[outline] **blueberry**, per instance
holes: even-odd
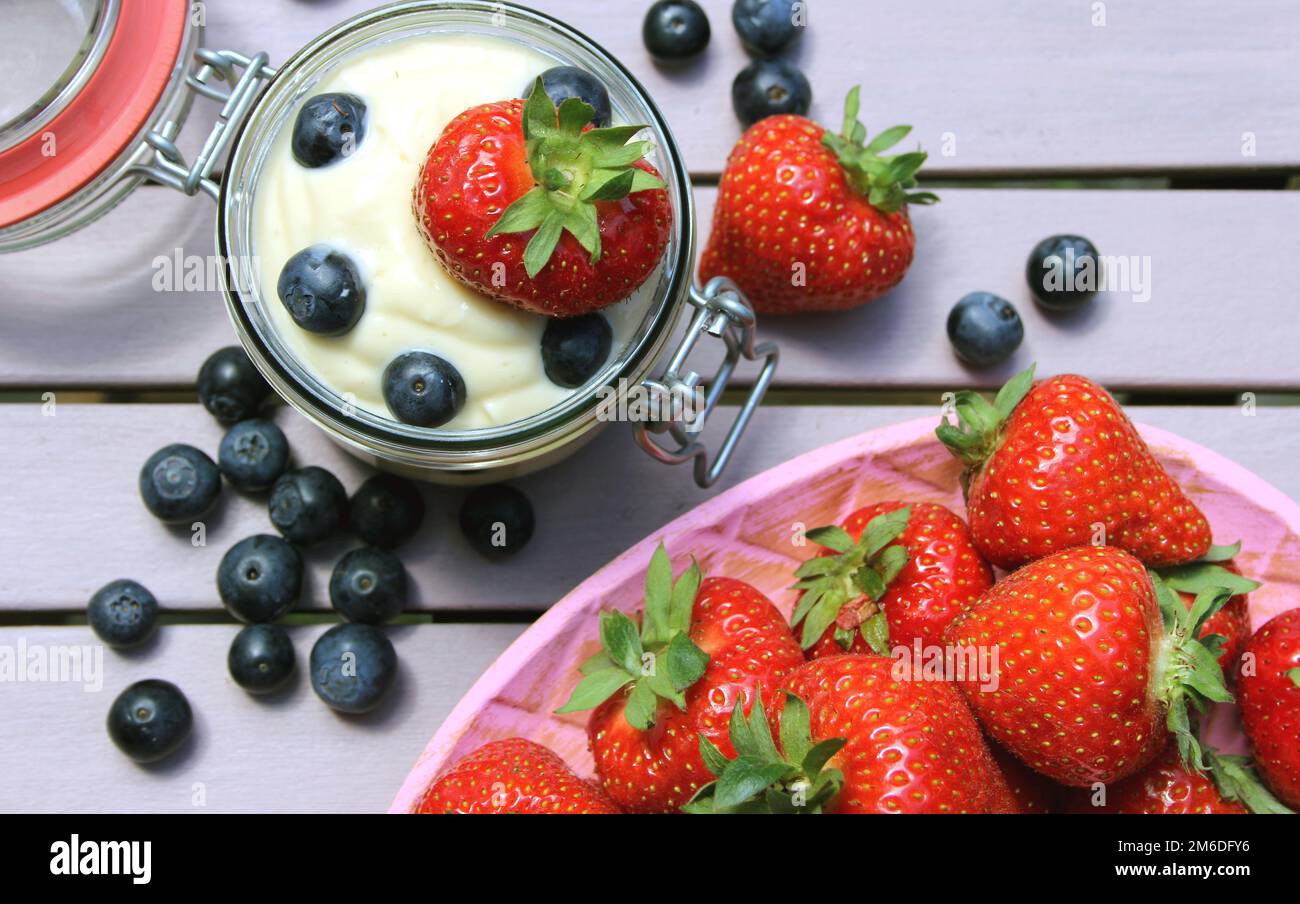
[[[152,593],[134,580],[120,579],[106,584],[91,597],[87,607],[87,620],[99,639],[111,646],[123,648],[137,646],[149,638],[155,629],[158,615],[158,604]]]
[[[283,266],[277,284],[279,298],[298,326],[312,333],[331,336],[346,333],[357,323],[365,310],[366,290],[355,264],[347,255],[327,245],[317,244],[296,253]]]
[[[319,637],[310,654],[311,679],[312,687],[321,700],[334,709],[348,713],[363,713],[374,708],[393,684],[397,673],[397,657],[392,644],[380,629],[365,624],[347,623],[334,626]]]
[[[810,83],[799,69],[782,60],[757,60],[752,62],[737,75],[732,86],[732,101],[734,112],[747,128],[765,117],[781,114],[807,114],[812,98]]]
[[[379,624],[398,616],[405,607],[408,582],[402,563],[393,553],[372,547],[365,547],[349,551],[335,564],[329,586],[329,593],[332,606],[349,621],[367,624]]]
[[[270,394],[271,388],[241,347],[229,346],[218,350],[205,360],[198,374],[198,394],[203,406],[223,424],[228,425],[254,416]]]
[[[599,314],[592,313],[571,318],[551,319],[545,328],[541,345],[545,373],[552,382],[567,388],[575,388],[584,384],[603,366],[609,355],[612,342],[612,330],[607,320]]]
[[[1027,262],[1026,277],[1032,292],[1038,301],[1048,309],[1065,310],[1077,308],[1089,300],[1097,292],[1102,274],[1097,249],[1087,238],[1074,235],[1055,235],[1043,240],[1035,246]]]
[[[240,490],[249,491],[264,490],[271,486],[287,467],[289,458],[289,445],[283,433],[273,422],[260,419],[242,421],[231,427],[221,441],[218,458],[219,468],[230,483]]]
[[[141,496],[146,506],[154,516],[168,523],[181,523],[200,518],[210,510],[218,497],[221,487],[220,473],[215,463],[202,451],[186,444],[171,444],[159,450],[149,457],[140,471],[138,483]]]
[[[647,49],[656,60],[666,63],[675,63],[694,57],[703,51],[709,43],[711,31],[706,13],[695,0],[659,0],[648,9],[643,24],[642,33],[643,41]]]
[[[303,167],[316,168],[328,165],[351,155],[364,139],[366,130],[366,104],[354,95],[342,93],[327,93],[312,97],[304,103],[296,118],[291,139],[291,149],[294,157]]]
[[[228,671],[234,681],[244,690],[254,694],[270,693],[282,687],[293,673],[295,666],[294,648],[287,632],[278,625],[262,624],[250,624],[241,629],[232,642],[227,659]]]
[[[383,393],[389,409],[397,419],[405,423],[423,427],[436,428],[453,419],[463,408],[466,398],[466,387],[460,374],[454,366],[444,359],[430,353],[421,351],[409,351],[398,356],[384,370],[382,379]]]
[[[298,545],[311,545],[327,538],[342,528],[346,521],[348,502],[347,494],[339,480],[327,470],[314,465],[287,472],[275,481],[269,499],[269,512],[271,521],[284,537]]]
[[[947,333],[957,355],[961,360],[976,366],[989,366],[1007,359],[1020,346],[1024,333],[1023,324],[1017,310],[1005,299],[987,292],[973,292],[963,297],[952,309],[947,320]]]
[[[399,545],[415,535],[422,523],[425,513],[425,504],[419,491],[411,481],[391,474],[378,474],[366,480],[351,498],[349,510],[349,526],[360,538],[370,545],[382,548],[391,548]]]
[[[580,68],[571,66],[557,66],[546,70],[540,74],[545,92],[557,107],[566,99],[577,98],[592,106],[594,110],[592,122],[597,127],[607,127],[612,119],[611,104],[607,89],[594,75]],[[529,82],[520,97],[527,97],[533,89],[535,82]]]
[[[261,534],[245,538],[228,550],[220,562],[217,573],[217,585],[220,598],[228,611],[240,620],[251,623],[270,622],[292,610],[299,599],[303,580],[303,561],[297,550],[282,538],[273,535]]]
[[[732,10],[732,22],[745,47],[752,53],[771,55],[781,51],[803,32],[805,24],[806,6],[803,0],[735,0]]]
[[[172,683],[158,679],[147,679],[132,684],[120,693],[111,705],[107,719],[107,730],[114,744],[125,754],[137,763],[151,763],[170,755],[182,746],[191,733],[193,721],[192,711],[184,694]]]
[[[501,484],[477,488],[466,497],[460,509],[459,518],[462,531],[470,543],[478,551],[491,559],[516,554],[528,543],[534,531],[535,519],[532,505],[523,493],[511,486]]]

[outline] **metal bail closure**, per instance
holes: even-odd
[[[637,421],[634,426],[635,440],[653,457],[671,465],[694,459],[694,479],[701,488],[711,487],[720,477],[744,431],[767,390],[777,367],[779,350],[772,341],[755,345],[755,315],[738,286],[726,277],[715,277],[701,290],[692,287],[688,299],[698,310],[661,378],[644,380],[641,385],[651,397],[651,409],[659,415],[650,421]],[[697,439],[742,358],[762,362],[762,369],[710,465],[708,447]],[[704,334],[723,340],[727,354],[703,392],[700,388],[701,378],[696,372],[681,373],[689,355]],[[665,448],[651,434],[670,434],[677,448]]]
[[[154,150],[151,163],[134,166],[132,171],[191,196],[201,191],[215,200],[219,197],[220,187],[210,176],[229,148],[239,126],[252,107],[263,84],[275,75],[275,69],[267,65],[268,53],[260,52],[251,57],[232,51],[219,51],[201,48],[194,54],[201,66],[186,78],[186,84],[193,92],[223,103],[212,129],[192,164],[187,164],[175,142],[178,127],[170,120],[159,129],[148,133],[145,140]],[[228,92],[212,84],[215,77],[231,86]]]

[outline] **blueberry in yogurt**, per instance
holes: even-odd
[[[159,450],[149,457],[140,471],[138,482],[139,491],[146,506],[153,515],[163,521],[171,523],[182,523],[200,518],[211,509],[219,494],[221,487],[220,473],[215,463],[203,452],[187,444],[171,444]]]
[[[575,388],[584,384],[598,371],[608,358],[612,343],[612,330],[607,319],[596,312],[572,318],[553,319],[548,322],[542,338],[541,349],[545,373],[553,383],[568,388]]]
[[[594,75],[580,68],[571,66],[556,66],[542,72],[540,76],[546,93],[557,108],[567,99],[576,98],[590,105],[594,109],[593,125],[598,128],[608,127],[612,118],[610,98],[605,87]],[[534,83],[530,82],[519,96],[525,98],[531,93]]]
[[[463,408],[466,398],[466,386],[458,370],[448,361],[431,353],[422,351],[409,351],[398,356],[385,369],[382,376],[382,389],[385,400],[392,414],[403,423],[435,429],[453,419]]]
[[[351,155],[365,137],[366,104],[359,97],[344,93],[326,93],[310,98],[300,110],[294,124],[291,141],[291,150],[298,163],[307,168],[318,168],[332,164]]]
[[[286,309],[300,328],[321,335],[338,335],[348,332],[357,322],[365,310],[366,290],[355,263],[345,254],[327,245],[314,245],[291,256],[282,269],[277,284],[277,292]]]

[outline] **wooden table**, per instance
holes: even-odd
[[[1114,2],[1103,4],[1019,2],[893,4],[885,33],[871,34],[883,6],[854,0],[812,0],[809,32],[794,55],[816,87],[815,118],[837,123],[843,92],[861,81],[869,128],[909,121],[931,156],[926,174],[944,198],[938,207],[916,211],[917,263],[901,289],[865,309],[843,315],[763,321],[762,332],[783,345],[777,380],[719,491],[795,455],[863,430],[937,412],[941,393],[968,385],[993,386],[1034,359],[1043,373],[1080,370],[1125,395],[1136,420],[1173,430],[1239,461],[1293,496],[1300,495],[1293,442],[1300,433],[1300,317],[1295,316],[1295,261],[1300,255],[1300,193],[1293,191],[1300,168],[1300,83],[1293,77],[1300,27],[1286,0]],[[450,706],[535,615],[620,551],[704,498],[687,473],[650,462],[622,429],[610,429],[569,462],[520,482],[539,512],[538,536],[516,560],[491,566],[467,549],[454,524],[459,492],[431,487],[427,529],[402,551],[415,584],[412,611],[391,629],[401,660],[400,690],[380,711],[362,719],[337,717],[317,701],[301,676],[291,691],[269,703],[245,696],[226,676],[224,654],[236,628],[215,597],[213,574],[223,550],[248,533],[268,530],[263,500],[227,492],[202,548],[150,518],[137,499],[134,477],[147,454],[167,442],[186,441],[215,452],[221,429],[196,403],[192,385],[202,359],[234,338],[217,292],[156,293],[150,286],[156,256],[212,253],[213,211],[207,201],[145,186],[104,219],[70,238],[0,260],[0,466],[5,476],[0,551],[0,653],[92,643],[83,608],[93,590],[114,577],[133,576],[153,588],[168,614],[155,644],[135,655],[105,652],[99,693],[73,683],[0,682],[0,810],[381,810]],[[718,172],[739,130],[729,108],[729,83],[745,59],[728,21],[729,0],[705,0],[715,35],[705,59],[676,74],[656,69],[640,47],[638,5],[539,0],[535,4],[586,31],[629,65],[661,104],[696,176],[701,236],[708,226]],[[1104,253],[1150,261],[1150,299],[1108,291],[1077,317],[1050,319],[1031,303],[1022,270],[1031,246],[1044,235],[1069,231],[1088,235]],[[181,684],[196,708],[197,736],[185,753],[155,768],[138,769],[113,750],[102,725],[116,690],[147,675]],[[339,19],[372,5],[368,1],[209,0],[206,45],[268,51],[275,62]],[[957,298],[974,289],[997,291],[1019,306],[1028,335],[1014,360],[992,371],[968,372],[952,355],[942,326]],[[352,490],[367,473],[292,411],[277,412],[300,462],[329,466]],[[344,542],[312,552],[306,614],[291,618],[300,663],[331,617],[323,584]],[[204,101],[191,114],[197,124],[213,114]]]

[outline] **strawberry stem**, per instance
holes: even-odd
[[[880,211],[890,213],[897,211],[906,203],[931,204],[940,200],[933,193],[913,191],[917,184],[915,176],[928,156],[921,149],[891,156],[881,156],[881,152],[894,146],[910,133],[911,126],[894,126],[878,134],[868,144],[866,127],[858,120],[860,105],[860,86],[853,86],[846,98],[843,125],[839,135],[826,131],[821,142],[836,155],[852,188]]]
[[[956,424],[949,423],[945,415],[935,434],[952,454],[967,466],[962,476],[963,489],[967,488],[972,477],[993,454],[999,446],[1004,425],[1019,404],[1032,388],[1036,364],[1012,377],[999,391],[991,403],[978,393],[964,389],[953,394],[953,403],[957,420]]]

